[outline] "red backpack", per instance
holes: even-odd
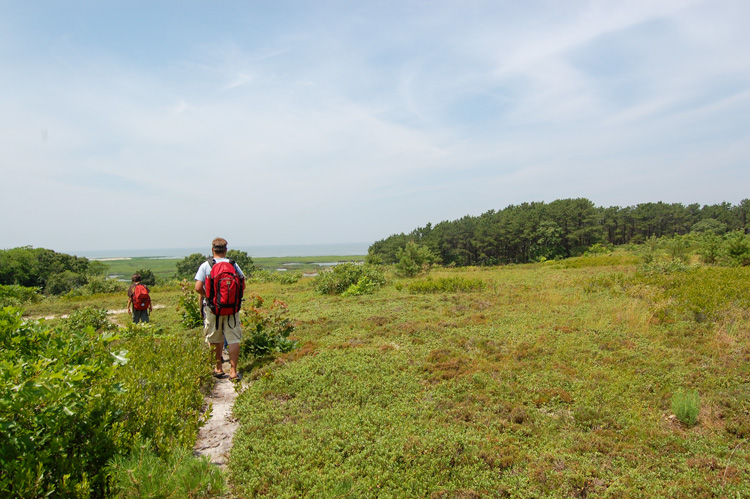
[[[223,261],[217,263],[215,259],[210,259],[209,262],[211,269],[206,280],[207,298],[207,302],[212,313],[219,316],[226,315],[234,315],[240,310],[242,298],[245,287],[245,281],[240,275],[234,261]]]
[[[145,285],[138,283],[133,289],[133,296],[132,300],[134,309],[139,311],[149,309],[151,302],[149,292]]]

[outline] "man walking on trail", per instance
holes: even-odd
[[[212,243],[213,258],[203,263],[198,270],[195,277],[195,290],[202,298],[202,305],[204,313],[204,332],[206,340],[210,345],[216,361],[213,375],[221,379],[228,378],[223,369],[222,351],[226,340],[230,363],[229,379],[237,382],[240,378],[237,368],[242,331],[239,314],[239,309],[244,289],[244,274],[236,263],[226,258],[227,242],[224,238],[215,238]]]
[[[132,317],[133,323],[137,323],[142,322],[149,323],[149,314],[152,310],[152,306],[151,302],[149,289],[141,281],[141,275],[137,273],[131,277],[132,283],[127,292],[128,296],[127,310],[129,314],[132,313]]]

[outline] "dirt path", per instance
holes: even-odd
[[[208,456],[212,464],[225,468],[227,463],[228,453],[232,446],[233,437],[238,427],[238,423],[231,413],[238,392],[235,387],[235,383],[228,379],[217,379],[211,392],[205,401],[212,406],[210,419],[200,430],[194,449],[195,454]],[[228,373],[230,368],[225,356],[223,370]],[[246,381],[242,381],[243,386]]]
[[[50,320],[58,318],[64,319],[69,317],[68,313],[58,316],[53,315],[41,317],[29,317],[32,319],[41,319]],[[128,313],[127,309],[114,309],[112,310],[107,310],[107,314],[109,315],[124,314]],[[165,305],[154,305],[152,309],[161,309],[165,308]]]

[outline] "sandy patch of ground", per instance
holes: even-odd
[[[228,379],[216,379],[210,395],[206,398],[206,403],[211,405],[211,415],[207,423],[200,429],[194,449],[195,455],[207,456],[212,464],[216,465],[223,469],[226,465],[229,452],[232,446],[233,437],[239,425],[232,413],[233,406],[238,394],[236,383]],[[223,369],[227,374],[230,368],[225,355]]]
[[[33,317],[30,319],[41,319],[50,320],[58,318],[64,319],[69,317],[68,313],[58,316],[53,315],[41,317]],[[127,309],[117,309],[115,310],[108,310],[107,313],[109,315],[124,314],[128,313]],[[165,308],[165,305],[153,305],[153,309],[161,309]]]

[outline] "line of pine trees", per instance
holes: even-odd
[[[410,241],[425,247],[440,258],[444,265],[493,265],[513,263],[525,263],[547,259],[565,258],[580,255],[594,244],[618,245],[644,243],[648,238],[688,234],[692,232],[711,232],[719,235],[734,231],[750,232],[750,199],[745,199],[736,205],[725,203],[710,205],[671,203],[645,203],[629,207],[597,207],[587,198],[557,200],[549,203],[535,202],[509,206],[499,211],[491,210],[479,216],[466,216],[460,219],[417,228],[408,234],[394,234],[371,245],[368,251],[370,261],[397,263],[397,255]]]

